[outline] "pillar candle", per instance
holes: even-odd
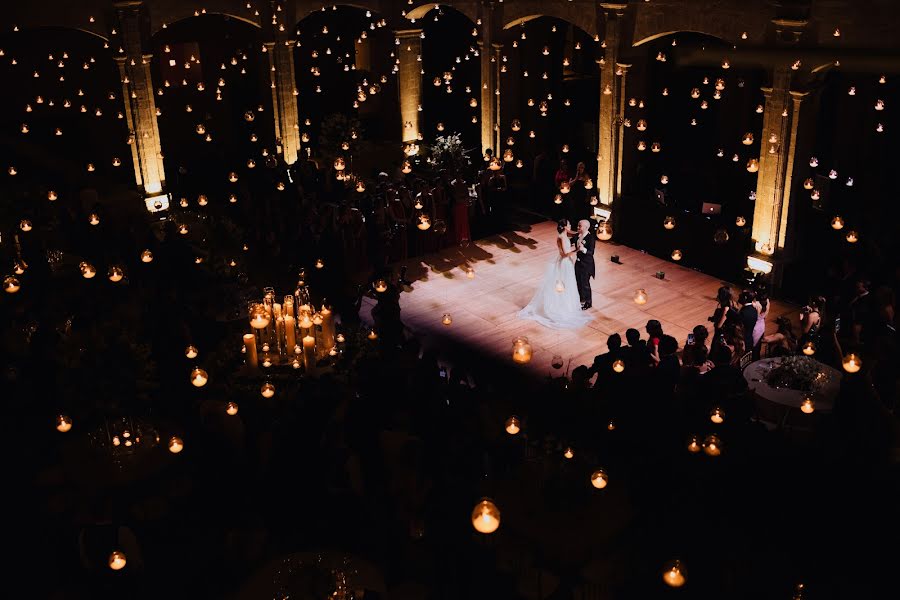
[[[294,315],[293,306],[294,308],[294,297],[289,295],[284,297],[284,302],[282,308],[282,312],[285,317],[289,316],[293,317]]]
[[[315,374],[316,365],[315,350],[315,337],[308,335],[302,339],[303,347],[304,360],[306,368],[306,372],[311,375]]]
[[[308,314],[304,312],[299,318],[298,325],[302,337],[309,335],[314,335],[313,324]]]
[[[281,350],[285,348],[285,321],[283,317],[280,316],[276,318],[276,327],[275,331],[276,343],[276,350],[278,354],[281,354]]]
[[[277,318],[281,316],[282,316],[282,305],[278,303],[274,303],[273,306],[273,312],[275,317]]]
[[[254,369],[258,367],[258,359],[256,343],[256,336],[252,333],[243,335],[243,339],[246,349],[246,354],[247,364]]]
[[[328,352],[335,344],[334,314],[327,306],[323,305],[320,314],[322,318],[322,336],[324,347],[324,352]]]
[[[295,327],[295,318],[289,314],[284,317],[285,339],[287,352],[292,352],[296,344]]]

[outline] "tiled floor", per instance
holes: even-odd
[[[559,354],[572,367],[591,363],[594,356],[606,351],[606,337],[613,332],[624,333],[630,326],[639,329],[645,337],[645,324],[650,319],[659,319],[665,332],[674,336],[683,346],[688,332],[697,324],[705,324],[715,308],[715,292],[723,282],[716,278],[620,245],[598,242],[595,250],[596,278],[592,280],[593,306],[589,311],[595,320],[580,331],[556,331],[531,321],[517,319],[516,313],[529,302],[549,261],[555,252],[555,223],[548,221],[476,241],[465,248],[453,248],[402,263],[408,267],[407,278],[414,281],[413,291],[401,294],[402,319],[405,325],[428,345],[441,346],[448,338],[499,358],[510,360],[513,339],[520,336],[528,337],[535,354],[529,366],[538,374],[547,375],[553,354]],[[774,301],[768,317],[767,331],[774,331],[776,316],[797,313],[797,307]],[[637,287],[645,289],[650,299],[640,307],[632,298]],[[366,297],[361,315],[368,322],[373,301]],[[446,327],[440,323],[444,313],[452,315],[452,324]],[[465,267],[475,268],[475,278],[466,278]],[[663,280],[653,277],[658,270],[666,272]],[[618,254],[622,264],[612,263],[609,258]]]

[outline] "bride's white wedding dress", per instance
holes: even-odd
[[[575,256],[560,256],[558,251],[548,266],[539,287],[528,305],[518,313],[518,318],[534,320],[549,328],[560,329],[574,329],[582,327],[593,319],[581,310],[581,306],[574,269]],[[568,253],[571,249],[571,242],[564,232],[557,235],[563,253]]]

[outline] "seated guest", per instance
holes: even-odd
[[[767,355],[770,357],[787,356],[796,353],[797,349],[797,338],[793,331],[792,323],[788,317],[784,316],[780,316],[775,320],[778,327],[777,332],[763,336],[762,342],[767,344]]]
[[[745,391],[747,387],[747,383],[742,374],[740,368],[734,365],[732,352],[726,344],[718,344],[713,346],[710,354],[710,358],[714,366],[702,377],[701,391],[704,397],[715,400],[724,398]]]

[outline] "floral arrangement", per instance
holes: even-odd
[[[465,150],[459,133],[454,133],[449,135],[436,137],[430,148],[429,156],[426,161],[437,171],[445,170],[452,174],[465,172],[471,166],[471,157],[468,155],[469,151]]]
[[[810,357],[804,356],[789,356],[778,362],[771,363],[769,370],[765,375],[765,381],[773,388],[786,388],[806,392],[813,391],[820,383],[823,377],[818,361]]]

